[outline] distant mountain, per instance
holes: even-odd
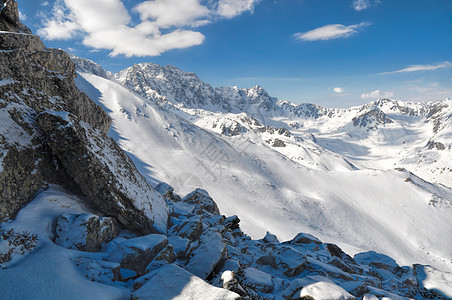
[[[169,182],[181,195],[197,187],[204,187],[216,200],[219,207],[225,214],[238,214],[246,231],[254,237],[261,237],[268,229],[284,241],[300,231],[311,232],[324,240],[333,242],[352,252],[356,249],[373,249],[390,255],[401,261],[424,261],[438,266],[451,267],[447,258],[452,249],[446,250],[432,239],[431,233],[446,223],[450,215],[452,190],[434,182],[441,182],[450,187],[452,181],[447,172],[431,173],[439,167],[450,167],[448,144],[444,140],[445,150],[429,149],[428,142],[435,134],[433,130],[433,118],[447,118],[450,100],[434,103],[412,103],[383,99],[347,109],[332,109],[310,104],[297,105],[271,97],[263,88],[240,89],[233,87],[213,88],[199,79],[195,74],[184,72],[174,67],[163,67],[153,64],[140,64],[117,73],[112,80],[82,72],[77,80],[78,87],[87,93],[108,111],[113,120],[113,131],[109,133],[131,156],[141,172],[152,182]],[[450,232],[443,227],[434,240],[447,240]],[[438,155],[436,164],[426,160],[425,154]],[[434,115],[429,114],[438,104],[443,103]]]

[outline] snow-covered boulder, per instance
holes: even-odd
[[[201,214],[203,209],[204,210],[215,215],[219,215],[220,213],[216,203],[214,201],[210,196],[206,190],[198,188],[186,196],[181,200],[188,203],[195,204],[196,206],[195,212],[199,214]]]
[[[267,232],[264,238],[263,237],[263,242],[266,243],[271,243],[278,244],[279,242],[279,241],[276,235],[272,234],[271,233],[267,231]]]
[[[296,279],[292,281],[282,295],[285,299],[289,300],[296,299],[304,299],[327,300],[339,300],[356,299],[345,290],[335,284],[330,280],[328,278],[316,275],[318,276],[307,276],[303,278]],[[307,296],[313,297],[309,299]]]
[[[56,236],[55,243],[65,248],[91,252],[96,252],[100,250],[102,245],[109,242],[116,237],[117,233],[112,219],[108,217],[100,217],[95,215],[89,214],[74,215],[68,214],[63,214],[57,219],[56,226]]]
[[[210,285],[200,278],[175,265],[171,264],[159,269],[149,280],[149,281],[136,291],[133,294],[134,299],[148,299],[171,300],[190,300],[194,299],[211,300],[233,300],[240,299],[240,295],[225,289],[214,287]]]
[[[393,271],[397,268],[401,268],[399,266],[394,259],[388,256],[383,254],[377,253],[374,251],[369,251],[367,252],[359,253],[354,256],[354,260],[360,264],[369,265],[369,266],[388,270]]]
[[[220,233],[216,230],[212,228],[205,231],[198,241],[198,245],[193,247],[190,251],[189,258],[190,256],[189,263],[185,267],[186,270],[201,278],[205,279],[212,273],[215,268],[226,256],[227,250],[227,246],[223,240]]]
[[[292,244],[311,244],[311,243],[319,245],[319,244],[323,244],[322,243],[319,239],[314,236],[310,234],[304,233],[299,233],[289,242]]]
[[[140,275],[144,274],[147,267],[151,262],[165,247],[168,243],[167,236],[156,234],[151,234],[149,235],[125,240],[119,243],[106,258],[108,261],[120,263],[121,267],[135,271]]]
[[[244,287],[249,288],[257,292],[270,293],[273,291],[273,285],[272,276],[266,273],[261,271],[254,268],[246,268],[243,272],[243,278],[241,282]]]
[[[152,261],[147,267],[145,271],[146,271],[146,273],[156,269],[160,268],[165,265],[173,263],[176,259],[176,254],[174,253],[173,246],[169,244],[165,246],[165,247]]]
[[[80,120],[75,116],[66,112],[42,112],[36,120],[40,129],[45,136],[47,143],[82,190],[104,214],[114,216],[128,228],[137,229],[146,234],[155,232],[166,233],[169,210],[164,198],[153,189],[138,171],[132,161],[111,138],[99,130]]]
[[[199,218],[195,218],[193,219],[185,220],[180,224],[172,227],[169,233],[173,236],[177,235],[183,238],[187,238],[192,241],[197,241],[203,232],[203,223],[201,219]]]

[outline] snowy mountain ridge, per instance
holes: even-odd
[[[164,67],[151,63],[141,63],[109,76],[131,90],[173,112],[196,125],[213,132],[229,135],[240,135],[245,138],[256,139],[250,136],[249,131],[260,132],[260,140],[266,141],[269,146],[291,159],[307,165],[304,150],[296,149],[302,147],[321,149],[317,153],[331,152],[341,156],[355,166],[362,164],[366,167],[381,169],[406,168],[424,179],[452,187],[452,151],[451,128],[452,100],[446,99],[434,102],[408,102],[386,99],[379,99],[366,104],[345,109],[324,107],[307,103],[299,105],[271,97],[260,85],[249,89],[240,89],[236,87],[227,87],[213,88],[193,73],[183,71],[173,66]],[[268,131],[261,127],[270,126],[273,131],[284,131],[284,136],[268,136]],[[77,67],[80,72],[92,73],[91,70],[76,62]],[[91,62],[96,70],[103,69],[98,65]],[[242,122],[248,118],[253,118],[253,122],[248,121]],[[251,126],[252,123],[260,126]]]

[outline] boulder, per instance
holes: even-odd
[[[219,215],[220,213],[219,209],[214,201],[210,196],[206,190],[198,188],[183,198],[182,201],[196,205],[195,212],[195,213],[200,214],[202,213],[202,209],[210,213],[215,215]]]
[[[168,219],[169,209],[163,197],[152,188],[138,171],[131,160],[112,139],[99,130],[95,129],[75,116],[66,112],[47,111],[38,115],[36,122],[53,152],[60,160],[67,171],[74,179],[86,195],[93,201],[97,208],[107,215],[116,217],[122,224],[131,229],[136,229],[146,234],[156,232],[165,233]]]
[[[189,255],[189,261],[185,268],[189,272],[203,279],[208,278],[218,264],[226,258],[227,247],[222,238],[220,233],[214,229],[207,229],[200,238],[198,246],[194,247],[191,251]]]
[[[157,255],[147,267],[145,271],[146,271],[146,273],[156,269],[160,268],[165,265],[173,263],[176,259],[176,254],[174,253],[173,246],[171,245],[166,245],[164,249]]]
[[[279,243],[279,242],[278,238],[274,235],[267,231],[267,232],[264,238],[263,237],[263,242],[266,243],[280,244]]]
[[[221,286],[225,289],[229,290],[238,294],[241,296],[245,296],[246,292],[243,288],[239,283],[235,275],[235,271],[224,271],[221,276]]]
[[[241,299],[240,295],[228,290],[211,286],[200,278],[173,264],[170,264],[158,269],[148,281],[132,295],[134,299],[145,299],[174,300],[194,299],[213,300],[235,300]]]
[[[119,243],[106,258],[108,261],[120,263],[122,269],[123,268],[135,271],[140,275],[146,274],[145,273],[146,268],[150,263],[165,247],[168,243],[166,236],[158,234],[151,234],[149,235],[125,240]]]
[[[197,219],[193,219],[184,221],[180,224],[173,227],[170,231],[170,235],[176,235],[182,238],[187,238],[192,241],[197,241],[203,232],[203,222],[198,217]]]
[[[267,293],[271,293],[273,290],[273,285],[272,276],[266,273],[261,271],[254,268],[246,268],[243,272],[241,283],[245,288],[249,288],[257,292]]]
[[[173,202],[177,201],[181,201],[181,197],[175,194],[174,193],[174,188],[168,184],[163,182],[160,182],[155,188],[156,191],[158,192],[166,199]]]
[[[304,233],[299,233],[289,242],[292,244],[314,244],[319,245],[323,243],[319,240],[319,239],[314,236],[310,234]]]
[[[354,256],[354,260],[360,264],[368,265],[369,266],[387,270],[392,271],[401,267],[397,264],[395,260],[388,256],[383,254],[377,253],[374,251],[369,251],[367,252],[359,253]]]
[[[356,299],[342,288],[333,283],[332,281],[327,278],[320,276],[306,276],[306,277],[293,280],[288,287],[282,294],[283,297],[288,300],[303,299],[328,300],[337,300]]]
[[[90,214],[72,215],[74,214],[64,214],[59,216],[56,223],[56,236],[55,243],[61,246],[69,249],[73,249],[90,252],[96,252],[100,250],[102,245],[111,241],[118,235],[112,219],[108,217],[101,217]]]

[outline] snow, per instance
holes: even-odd
[[[240,299],[239,295],[224,289],[213,287],[200,278],[195,276],[175,265],[169,264],[159,269],[147,283],[132,295],[140,299],[179,300],[206,299],[204,300],[225,300]]]
[[[37,294],[42,299],[109,299],[130,298],[130,293],[128,289],[110,285],[105,285],[87,280],[74,266],[73,260],[78,258],[82,252],[71,250],[58,246],[52,242],[54,220],[63,213],[72,214],[80,214],[90,211],[79,198],[71,195],[58,186],[53,186],[40,194],[29,204],[20,211],[15,220],[2,223],[2,227],[6,229],[13,228],[17,231],[27,231],[38,235],[38,246],[28,255],[14,257],[12,261],[3,264],[7,268],[0,271],[0,294],[9,299],[14,295],[15,299],[36,299]],[[83,253],[87,257],[96,257],[100,254]]]
[[[429,289],[438,290],[447,297],[452,298],[452,273],[448,273],[440,272],[428,266],[426,266],[419,270],[418,271],[417,279],[422,282],[425,288]]]
[[[363,152],[353,158],[359,160],[359,169],[346,167],[343,159],[332,160],[329,169],[309,167],[292,160],[256,138],[236,136],[230,137],[206,131],[164,109],[152,101],[135,94],[116,82],[81,72],[76,84],[106,110],[113,119],[113,126],[109,133],[130,156],[141,173],[152,183],[167,182],[175,188],[175,192],[183,195],[192,192],[195,187],[206,189],[215,201],[223,214],[240,216],[242,229],[254,238],[260,238],[269,230],[283,241],[291,239],[299,232],[311,233],[323,241],[337,244],[345,251],[351,254],[371,250],[391,256],[401,265],[416,263],[429,264],[444,270],[452,270],[452,245],[449,241],[452,234],[452,227],[448,225],[450,221],[450,208],[429,205],[432,198],[440,193],[444,199],[452,199],[452,191],[446,187],[436,185],[433,191],[406,181],[410,175],[405,172],[387,169],[379,170],[362,166],[364,155],[392,166],[392,162],[385,159],[398,150],[389,151],[389,145],[397,139],[402,147],[402,141],[409,138],[413,141],[426,134],[424,129],[419,129],[419,135],[391,137],[392,130],[388,129],[388,147],[375,147],[377,140],[371,140],[362,146],[347,147],[352,143],[358,143],[360,138],[379,138],[372,133],[359,128],[349,128],[352,138],[347,138],[345,133],[337,132],[337,128],[345,125],[350,115],[355,115],[358,108],[331,111],[337,116],[335,124],[329,123],[329,117],[325,116],[316,121],[305,119],[303,128],[318,128],[313,132],[321,144],[337,150],[334,145]],[[294,119],[280,117],[274,122],[287,122]],[[377,153],[371,153],[375,149],[382,149]],[[416,132],[414,126],[409,132]],[[316,163],[316,158],[310,161]]]
[[[14,84],[14,80],[10,78],[5,78],[7,79],[1,79],[0,82],[0,86],[5,86],[10,84]]]

